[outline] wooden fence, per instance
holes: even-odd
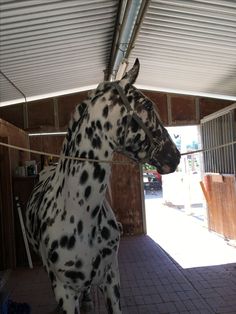
[[[228,175],[210,174],[205,176],[203,181],[208,205],[208,224],[209,230],[213,231],[221,235],[230,240],[236,240],[236,180],[234,175]]]

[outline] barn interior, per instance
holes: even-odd
[[[24,219],[27,201],[38,179],[39,173],[48,164],[57,162],[70,118],[75,106],[85,100],[90,92],[102,82],[120,80],[126,71],[131,68],[137,57],[140,62],[140,72],[135,86],[154,103],[164,125],[169,131],[182,154],[180,166],[174,174],[164,175],[155,179],[161,181],[161,187],[150,187],[154,169],[146,165],[136,164],[123,155],[115,153],[112,160],[124,163],[113,163],[109,192],[109,201],[118,221],[122,222],[123,230],[119,252],[122,313],[236,313],[236,110],[236,3],[231,0],[153,0],[27,1],[1,0],[0,8],[0,182],[0,312],[5,314],[9,300],[23,307],[25,302],[30,305],[32,314],[58,312],[46,273],[38,256],[26,245],[27,241],[24,237]],[[92,313],[107,313],[101,293],[94,288],[92,293],[95,306]],[[194,199],[198,192],[201,199],[201,215]],[[188,128],[196,128],[198,140],[196,144]],[[183,144],[188,134],[191,140],[190,146]],[[16,200],[20,200],[20,211]],[[16,308],[14,313],[21,313]]]

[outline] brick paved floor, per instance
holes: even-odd
[[[122,290],[121,295],[122,309],[124,314],[129,314],[136,313],[145,314],[150,313],[155,314],[162,313],[170,314],[179,313],[204,314],[218,313],[216,314],[236,313],[236,264],[183,269],[164,252],[152,239],[147,236],[134,236],[136,237],[123,238],[120,245],[119,258]],[[9,288],[11,297],[14,301],[30,303],[32,308],[32,314],[45,314],[52,313],[56,307],[46,274],[42,268],[36,268],[32,270],[26,269],[18,269],[12,272],[9,284]],[[101,297],[100,292],[94,291],[93,296],[95,303],[95,309],[93,313],[100,314],[106,313],[102,296]]]

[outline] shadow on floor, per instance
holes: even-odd
[[[172,314],[177,313],[183,314],[188,313],[195,314],[206,313],[236,313],[236,264],[232,264],[209,267],[203,267],[188,269],[183,269],[158,245],[153,240],[147,236],[135,236],[122,239],[119,252],[119,260],[121,279],[121,296],[122,310],[124,314],[140,313],[147,314],[168,313]],[[47,314],[51,313],[55,310],[56,306],[46,273],[42,268],[39,267],[32,270],[26,269],[18,269],[12,272],[9,284],[11,297],[14,301],[30,303],[32,309],[32,314]],[[93,296],[95,303],[95,309],[93,313],[107,313],[105,309],[103,299],[99,292],[94,291]]]

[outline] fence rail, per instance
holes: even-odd
[[[217,173],[232,174],[236,175],[236,142],[235,144],[236,136],[236,104],[234,104],[229,107],[201,120],[201,130],[203,149],[204,171],[206,172]],[[217,149],[213,150],[208,148],[213,148],[211,147],[216,147]]]

